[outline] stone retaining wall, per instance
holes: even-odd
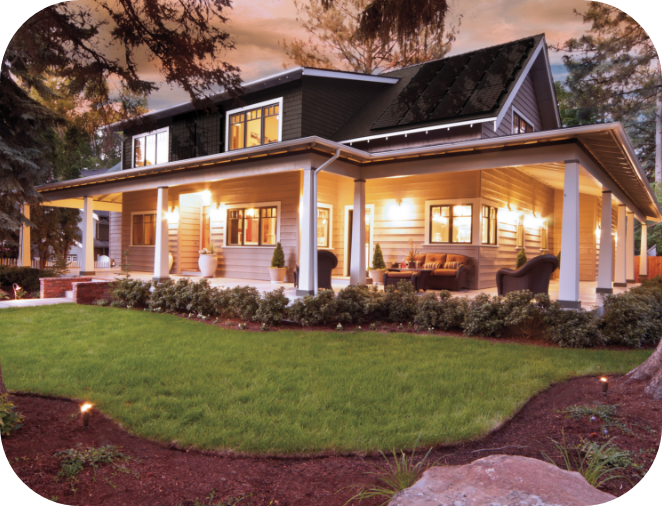
[[[91,282],[91,277],[56,277],[52,278],[40,278],[40,299],[55,298],[61,298],[65,297],[65,292],[73,290],[73,283],[80,282]]]

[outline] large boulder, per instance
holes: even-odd
[[[427,470],[415,485],[395,495],[388,506],[586,506],[602,504],[616,498],[611,495],[600,491],[593,487],[578,473],[563,470],[554,465],[535,459],[518,456],[493,455],[463,466],[447,466],[433,467]]]

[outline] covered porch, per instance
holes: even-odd
[[[137,276],[159,280],[196,274],[197,250],[213,241],[221,259],[212,284],[250,284],[266,291],[272,289],[267,270],[276,240],[282,243],[288,267],[299,266],[299,286],[285,285],[288,294],[300,296],[317,292],[317,249],[332,249],[340,261],[332,285],[364,284],[374,243],[381,242],[388,265],[401,261],[409,237],[429,253],[449,252],[471,256],[478,266],[470,290],[457,295],[496,291],[495,272],[501,267],[513,267],[517,250],[525,248],[529,257],[545,252],[562,255],[559,279],[553,282],[550,295],[567,308],[588,307],[600,302],[597,294],[619,290],[634,282],[634,218],[643,223],[642,244],[646,241],[646,221],[660,221],[660,211],[620,124],[547,131],[372,154],[320,138],[310,138],[136,169],[39,187],[46,204],[83,208],[87,227],[91,213],[102,206],[121,213],[118,230],[120,251],[129,250],[129,262]],[[430,239],[430,206],[457,205],[474,209],[467,241],[443,244]],[[498,241],[490,245],[481,240],[480,207],[493,206],[498,213]],[[151,244],[136,244],[135,217],[149,211],[154,218]],[[264,238],[246,237],[247,224],[266,208],[274,223],[263,230],[263,221],[254,221]],[[328,242],[320,242],[319,216],[329,217]],[[80,270],[87,275],[93,274],[93,261],[86,254]],[[168,253],[174,250],[175,261],[170,269]],[[197,199],[188,218],[186,204]],[[646,276],[644,261],[639,276]],[[239,226],[229,220],[244,219]]]

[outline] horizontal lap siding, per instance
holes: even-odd
[[[121,265],[122,249],[122,212],[110,212],[109,237],[109,257],[115,261],[117,265]]]
[[[200,249],[206,246],[200,245],[200,198],[196,195],[191,196],[187,195],[180,195],[179,201],[180,209],[179,245],[180,264],[181,272],[199,272],[198,262]]]
[[[475,171],[439,174],[392,179],[368,180],[366,186],[366,203],[375,205],[374,230],[374,242],[379,242],[387,265],[393,262],[401,261],[409,246],[408,239],[412,239],[422,253],[444,252],[462,254],[477,258],[478,248],[474,246],[434,246],[420,247],[425,238],[425,202],[431,200],[470,198],[479,197],[480,171]],[[401,198],[402,202],[401,208],[407,214],[394,216],[390,210]]]
[[[122,250],[129,249],[129,258],[130,270],[144,272],[153,272],[154,268],[154,260],[155,248],[152,246],[131,246],[131,227],[132,213],[138,213],[143,212],[147,213],[156,211],[157,203],[157,189],[134,192],[127,192],[123,194],[122,210]]]
[[[528,120],[532,122],[535,131],[539,131],[543,130],[541,117],[532,77],[529,73],[524,80],[513,101],[495,132],[493,122],[483,123],[483,138],[491,138],[501,136],[512,135],[512,118],[513,106],[521,112]]]
[[[556,219],[555,215],[554,190],[531,177],[513,168],[505,168],[481,171],[481,197],[495,202],[498,209],[506,208],[509,204],[518,210],[528,213],[535,212],[536,217],[541,217],[546,219],[549,225],[549,250],[553,251],[555,240],[554,232]],[[499,221],[498,247],[481,247],[478,288],[494,287],[496,283],[496,272],[503,267],[514,268],[518,251],[516,239],[517,226]],[[541,234],[540,229],[532,229],[525,227],[525,251],[529,259],[541,254]]]
[[[331,250],[338,258],[338,267],[331,272],[335,276],[344,276],[343,267],[345,254],[344,247],[344,211],[345,205],[351,205],[351,198],[348,198],[348,190],[353,196],[353,183],[351,179],[324,172],[318,173],[318,203],[324,204],[328,204],[333,206],[332,224],[333,228],[330,232],[331,236]]]

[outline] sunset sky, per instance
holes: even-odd
[[[458,38],[449,54],[455,54],[544,32],[550,44],[562,43],[569,38],[580,36],[588,28],[572,10],[584,11],[589,4],[583,0],[451,0],[452,11],[449,20],[454,24],[462,16]],[[226,28],[234,37],[237,49],[222,56],[225,60],[240,67],[245,82],[281,71],[288,60],[283,50],[282,41],[295,38],[306,39],[307,34],[296,19],[296,8],[293,0],[234,0],[232,9],[227,11],[230,21]],[[159,109],[187,101],[189,97],[184,91],[162,84],[161,89],[149,96],[149,108]],[[628,12],[646,25],[647,21],[656,19],[655,13],[649,10],[658,2],[647,0],[616,0],[615,4],[634,9]],[[157,68],[145,58],[140,62],[140,73],[147,79],[158,82],[160,78]],[[561,62],[562,54],[550,51],[553,72],[558,80],[563,78],[564,70]],[[643,5],[648,9],[637,17],[636,7]],[[29,0],[34,4],[52,3],[45,0]],[[92,0],[79,0],[90,7],[95,5]],[[0,20],[0,28],[9,22],[7,18]],[[14,9],[24,9],[25,3],[18,4]]]

